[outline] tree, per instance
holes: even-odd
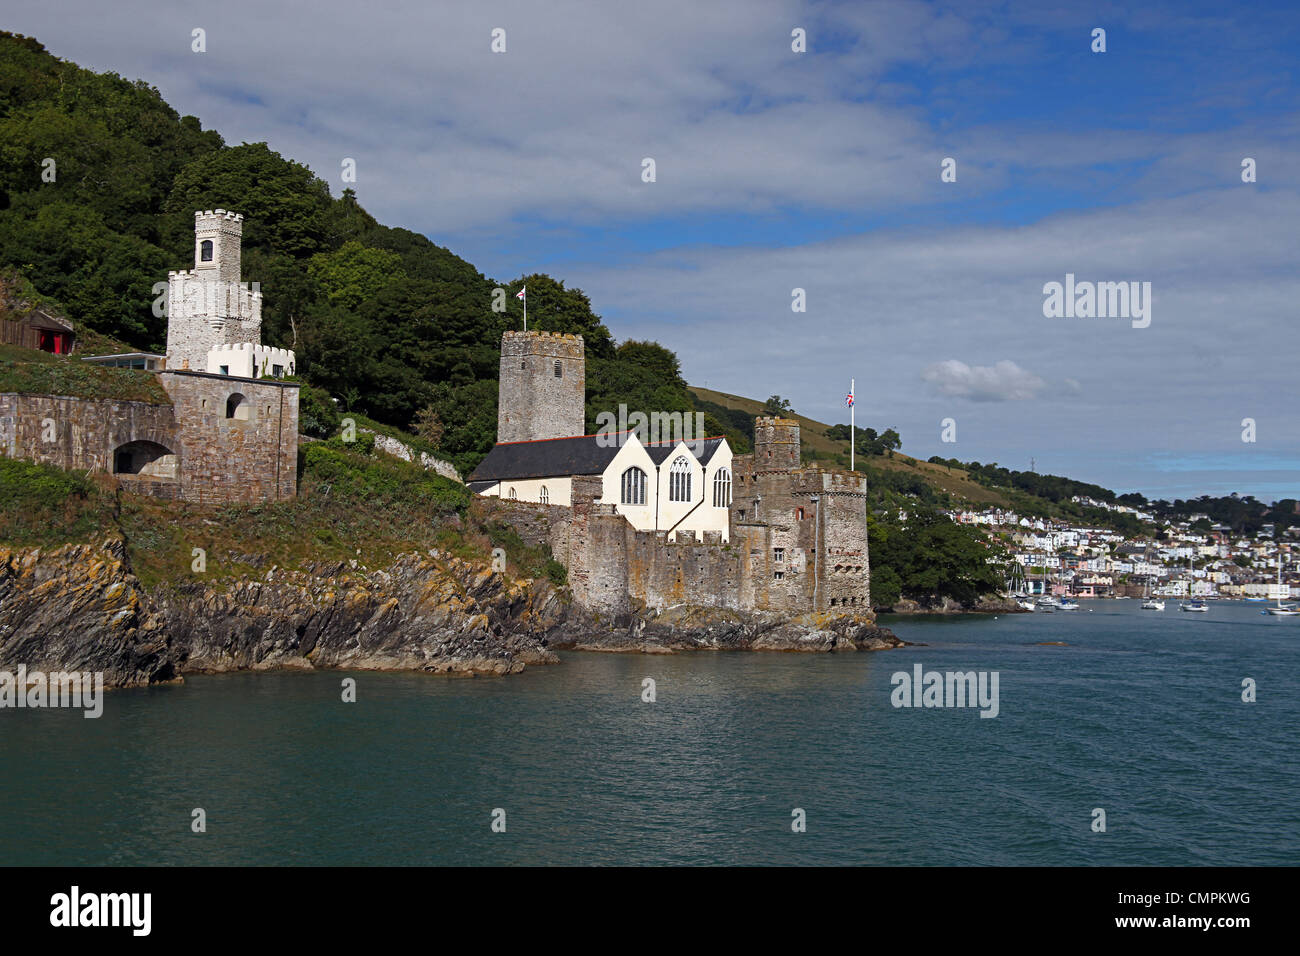
[[[793,414],[793,410],[789,401],[782,398],[778,395],[772,395],[765,402],[763,408],[765,413],[770,416],[774,416],[778,417]]]
[[[414,433],[430,444],[435,451],[439,449],[444,433],[444,427],[438,411],[430,404],[419,411],[413,424]]]

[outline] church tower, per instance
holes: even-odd
[[[169,271],[168,308],[167,364],[171,370],[209,371],[209,352],[219,347],[245,344],[256,348],[260,343],[262,294],[240,281],[242,230],[243,215],[221,209],[195,211],[195,254],[193,271]]]
[[[578,335],[532,331],[508,331],[503,334],[499,376],[498,443],[577,436],[585,434],[585,358],[583,338]]]

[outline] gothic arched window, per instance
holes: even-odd
[[[670,501],[678,501],[687,502],[692,500],[691,477],[691,467],[685,455],[675,458],[670,469]]]
[[[731,502],[731,478],[728,470],[724,468],[716,471],[713,486],[713,507],[728,507]]]
[[[214,250],[213,240],[203,240],[200,245],[200,261],[205,262],[213,262]]]
[[[623,472],[621,480],[621,503],[631,505],[644,505],[646,501],[646,475],[644,471],[635,466],[627,469]]]
[[[547,487],[543,484],[540,488],[539,497],[539,502],[545,504],[549,504],[549,495]]]

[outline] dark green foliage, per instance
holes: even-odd
[[[779,395],[773,395],[766,400],[763,407],[765,414],[771,416],[787,416],[793,414],[793,410],[789,401],[780,397]]]
[[[1003,554],[997,545],[976,531],[955,523],[936,509],[918,502],[906,507],[906,518],[900,518],[896,510],[887,510],[884,514],[869,516],[869,544],[872,567],[872,600],[877,607],[889,606],[894,593],[927,604],[946,597],[968,605],[975,603],[981,596],[998,592],[1003,584]]]
[[[323,389],[312,386],[302,386],[299,393],[299,429],[302,434],[317,438],[325,438],[333,434],[338,427],[342,416],[328,392]]]
[[[85,475],[75,472],[68,472],[51,466],[0,457],[0,508],[7,512],[16,507],[40,507],[72,497],[85,498],[90,494],[92,487]]]
[[[882,456],[901,447],[901,439],[896,429],[890,428],[883,433],[878,434],[874,428],[864,428],[860,427],[855,430],[855,449],[858,455],[869,456]],[[825,435],[832,440],[848,442],[850,438],[851,425],[833,425],[826,429]]]
[[[37,41],[0,32],[0,266],[14,265],[42,292],[60,300],[73,323],[146,350],[162,350],[166,319],[153,315],[154,285],[192,262],[194,210],[222,208],[243,213],[243,274],[262,284],[264,343],[296,350],[300,378],[340,399],[342,410],[407,430],[420,410],[431,407],[446,427],[438,453],[467,474],[495,443],[499,342],[503,330],[522,328],[524,306],[513,294],[526,284],[529,328],[583,335],[587,354],[587,423],[593,432],[598,411],[685,412],[695,410],[674,353],[651,342],[616,343],[584,292],[542,273],[498,283],[417,232],[382,226],[362,208],[349,188],[337,199],[311,170],[258,143],[226,147],[220,136],[172,110],[149,85],[81,69],[51,56]],[[318,435],[329,423],[325,404],[305,398],[308,434]],[[726,416],[713,415],[705,422],[742,452],[748,446]],[[41,161],[49,155],[57,161],[57,181],[41,182]]]
[[[44,546],[91,539],[111,523],[111,500],[97,490],[84,473],[67,472],[52,466],[0,457],[0,539],[7,544],[22,546]]]
[[[397,504],[415,499],[430,503],[441,513],[464,512],[468,507],[471,493],[462,485],[413,465],[382,456],[365,454],[365,443],[360,440],[349,447],[332,440],[305,445],[300,451],[301,471],[316,480],[318,488],[328,485],[321,493],[333,500],[341,499],[366,503],[367,507]],[[364,436],[370,438],[369,446],[373,449],[373,436]]]
[[[513,527],[499,522],[491,522],[484,526],[492,546],[501,548],[505,551],[508,562],[524,576],[533,578],[546,577],[556,586],[567,585],[567,571],[564,565],[554,560],[548,547],[527,545]]]

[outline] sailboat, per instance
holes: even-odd
[[[1180,610],[1187,612],[1208,612],[1209,608],[1205,601],[1198,599],[1191,599],[1188,603],[1180,604]],[[1189,572],[1188,591],[1190,599],[1194,582],[1193,569],[1193,559],[1189,555]]]
[[[1023,566],[1017,562],[1013,565],[1008,583],[1008,596],[1012,598],[1021,609],[1031,612],[1035,611],[1035,605],[1028,591],[1028,585],[1025,579]]]
[[[1282,556],[1279,548],[1278,559],[1278,591],[1275,605],[1265,608],[1267,615],[1288,617],[1293,616],[1300,616],[1300,611],[1294,605],[1284,605],[1282,601]]]
[[[1166,605],[1164,601],[1153,598],[1150,593],[1150,579],[1148,575],[1145,587],[1144,600],[1140,607],[1145,610],[1165,610]]]

